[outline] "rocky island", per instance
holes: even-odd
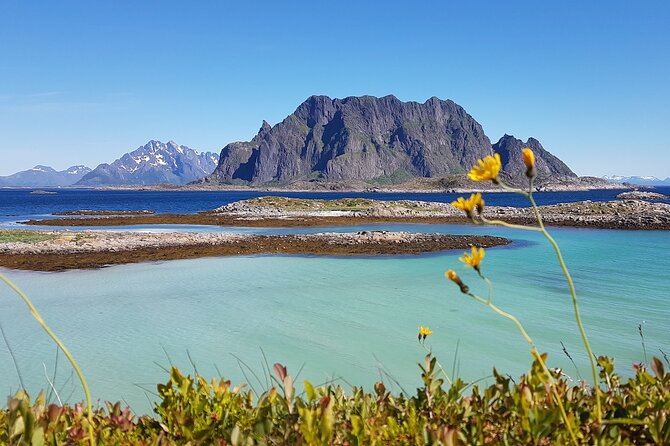
[[[111,226],[169,224],[190,224],[247,227],[285,227],[340,226],[385,223],[465,224],[469,222],[459,210],[446,203],[401,200],[397,201],[385,201],[357,198],[333,200],[302,199],[268,196],[235,202],[210,211],[197,214],[168,214],[104,215],[25,221],[26,225],[55,226]],[[612,229],[670,229],[670,205],[639,200],[617,200],[608,202],[597,202],[587,201],[544,206],[540,206],[540,212],[546,225]],[[483,212],[486,217],[492,219],[502,219],[512,223],[532,225],[536,224],[532,209],[503,206],[487,206]]]
[[[459,105],[452,101],[433,97],[422,103],[401,101],[392,95],[382,97],[366,96],[333,99],[327,96],[311,96],[281,122],[273,126],[264,120],[256,136],[249,141],[233,142],[223,147],[216,167],[212,173],[196,183],[191,187],[244,187],[301,190],[366,190],[375,188],[401,190],[475,190],[486,186],[467,180],[464,175],[478,160],[493,153],[499,154],[502,161],[501,178],[509,184],[525,184],[526,179],[522,168],[521,149],[529,146],[536,153],[537,186],[549,190],[578,190],[600,188],[626,188],[593,177],[580,178],[560,159],[545,149],[537,139],[531,138],[524,142],[506,133],[493,145],[480,124]]]
[[[500,237],[377,231],[361,231],[350,233],[326,233],[264,236],[230,233],[201,233],[173,232],[163,233],[94,231],[0,231],[0,266],[17,269],[44,271],[102,267],[107,265],[204,257],[259,254],[286,254],[350,256],[355,255],[389,255],[416,254],[457,249],[466,249],[473,245],[488,247],[508,244],[509,240]],[[12,239],[2,236],[4,232],[12,232]]]
[[[632,190],[634,191],[623,192],[617,195],[616,199],[625,200],[648,200],[646,201],[655,200],[669,200],[670,198],[666,195],[654,192],[646,191]]]

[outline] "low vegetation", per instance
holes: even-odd
[[[441,444],[446,445],[496,444],[533,445],[571,444],[571,439],[550,393],[547,378],[537,360],[528,373],[516,380],[494,371],[494,382],[486,387],[470,386],[458,379],[449,386],[445,385],[435,358],[428,355],[421,367],[422,385],[414,395],[391,394],[380,381],[371,393],[357,387],[347,391],[337,386],[314,387],[305,380],[303,393],[297,394],[291,377],[282,365],[274,366],[274,385],[260,395],[224,379],[207,380],[201,376],[186,376],[173,367],[167,382],[158,386],[158,398],[154,416],[137,416],[117,403],[95,409],[92,418],[95,444],[142,445],[395,445]],[[633,378],[623,383],[608,357],[598,359],[601,380],[603,420],[596,423],[593,387],[582,384],[573,387],[555,372],[556,387],[575,430],[578,444],[622,445],[631,444],[668,444],[670,440],[670,376],[659,359],[652,360],[653,374],[641,365]],[[0,412],[0,443],[14,445],[41,444],[87,444],[89,422],[81,405],[61,406],[46,403],[43,393],[34,402],[22,391],[9,399],[7,410]]]
[[[405,200],[391,201],[381,201],[364,198],[345,198],[332,200],[310,199],[292,198],[277,196],[265,196],[247,200],[244,202],[250,206],[256,206],[266,209],[275,209],[285,211],[299,211],[303,212],[318,211],[367,211],[380,208],[389,207],[400,209],[405,209],[414,211],[437,212],[444,209],[438,204],[416,201]]]
[[[0,232],[0,243],[36,243],[41,241],[52,240],[58,237],[54,234],[40,233],[34,231],[16,230],[4,230]]]

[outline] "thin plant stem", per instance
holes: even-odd
[[[589,342],[581,319],[574,282],[564,260],[559,246],[552,236],[548,233],[545,227],[540,213],[532,194],[532,188],[533,180],[531,177],[530,182],[529,192],[527,196],[530,201],[537,220],[542,233],[552,246],[554,250],[569,287],[576,321],[590,362],[596,402],[596,414],[599,424],[602,420],[602,414],[598,381],[598,374],[592,350]]]
[[[436,364],[446,379],[450,386],[452,385],[452,381],[449,376],[444,370],[442,366],[439,361],[439,360],[436,359]],[[424,343],[422,342],[421,341],[421,345],[428,354],[432,356],[432,351],[426,347]]]
[[[19,366],[13,351],[6,336],[3,328],[0,322],[0,332],[7,348],[11,358],[21,386],[24,389],[26,389]]]
[[[639,324],[638,326],[638,330],[641,340],[641,342],[644,354],[644,358],[645,364],[648,363],[647,357],[647,353],[645,344],[645,340],[643,332],[642,324]]]
[[[46,366],[43,362],[44,373],[45,371],[45,377],[50,387],[50,393],[52,390],[55,396],[58,401],[59,405],[63,405],[62,401],[55,387],[53,382],[50,379],[47,371]]]
[[[61,350],[70,362],[82,385],[86,399],[88,412],[87,416],[88,420],[88,427],[90,444],[94,445],[93,420],[93,414],[91,394],[85,378],[75,359],[64,344],[46,323],[29,298],[15,284],[2,274],[0,272],[0,279],[19,295],[19,296],[28,307],[33,317],[43,329]]]
[[[529,192],[527,192],[521,189],[511,187],[499,180],[498,181],[498,185],[500,185],[505,191],[519,194],[523,195],[527,197],[529,196],[532,189],[532,184],[529,188]]]
[[[479,269],[477,269],[477,272],[481,278],[485,281],[488,287],[488,296],[487,301],[488,303],[492,302],[493,290],[493,285],[491,281],[486,277],[483,275]]]
[[[541,356],[534,342],[516,317],[502,310],[493,304],[490,300],[486,300],[472,293],[468,293],[468,295],[477,301],[487,306],[496,313],[504,317],[513,322],[519,331],[531,348],[531,354],[538,362],[541,366],[543,371],[547,376],[551,383],[550,389],[558,406],[565,424],[570,434],[572,441],[576,446],[578,443],[575,433],[566,412],[561,399],[555,387],[553,378],[545,362]]]
[[[542,232],[542,229],[538,227],[521,225],[513,224],[500,220],[490,220],[482,216],[480,216],[482,222],[486,224],[492,225],[496,225],[514,229],[528,230],[531,231]]]

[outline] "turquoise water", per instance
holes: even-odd
[[[200,372],[208,377],[220,373],[236,382],[247,381],[234,355],[245,361],[259,375],[262,371],[261,347],[271,363],[283,362],[294,375],[303,366],[299,381],[306,377],[316,384],[336,378],[344,385],[371,385],[386,372],[410,393],[419,383],[418,363],[425,354],[416,339],[418,325],[428,325],[435,333],[426,342],[450,373],[456,356],[456,373],[468,381],[488,377],[493,366],[513,376],[526,372],[530,362],[528,348],[512,324],[464,296],[442,274],[452,267],[476,290],[485,293],[485,286],[457,261],[460,251],[433,255],[354,258],[287,256],[253,256],[199,259],[117,266],[96,270],[44,273],[4,271],[34,299],[36,306],[77,357],[90,382],[95,399],[126,400],[135,410],[146,411],[156,384],[167,379],[162,367],[172,363],[192,372],[187,351]],[[553,229],[575,278],[585,322],[595,353],[615,356],[620,373],[630,374],[632,363],[645,360],[637,325],[643,324],[648,357],[670,351],[670,307],[667,303],[670,232]],[[567,288],[550,247],[538,234],[503,229],[466,226],[412,225],[379,225],[364,228],[455,233],[489,233],[513,238],[513,245],[488,250],[483,270],[495,284],[494,303],[519,317],[541,350],[549,352],[550,362],[576,380],[579,375],[561,350],[561,340],[572,355],[583,377],[589,374],[588,363],[577,333]],[[44,368],[52,375],[56,350],[16,297],[5,287],[0,288],[0,320],[28,388],[33,392],[48,386]],[[7,348],[0,342],[0,390],[7,394],[20,386]],[[71,372],[60,356],[55,384],[62,398],[82,399],[81,391],[67,378]],[[262,386],[247,372],[250,381],[258,391]],[[285,232],[289,230],[247,230],[251,232]],[[387,376],[388,386],[398,388]],[[362,230],[340,227],[335,230]]]

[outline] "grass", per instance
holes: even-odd
[[[34,243],[56,239],[58,236],[55,234],[51,234],[39,232],[22,230],[0,230],[0,243]]]
[[[416,211],[435,212],[443,210],[438,206],[427,206],[416,202],[408,201],[384,201],[362,198],[346,198],[334,200],[308,199],[291,198],[276,196],[266,196],[248,200],[248,203],[268,208],[275,208],[288,211],[365,211],[379,207],[391,207]]]

